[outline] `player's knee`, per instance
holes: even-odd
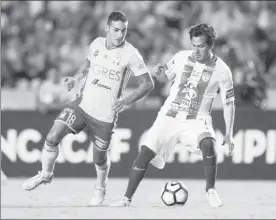
[[[50,145],[52,146],[56,146],[60,143],[61,139],[60,136],[61,136],[59,131],[55,129],[51,129],[46,138],[46,142]]]
[[[107,160],[107,154],[108,146],[107,142],[105,145],[103,142],[96,141],[94,142],[93,155],[93,159],[94,163],[98,165],[99,166],[101,166],[105,164]]]
[[[156,153],[151,150],[151,149],[144,145],[143,145],[136,159],[134,160],[133,165],[132,167],[135,168],[135,167],[139,169],[147,169],[148,165],[153,158],[155,157]]]
[[[201,140],[199,145],[201,150],[202,150],[203,156],[208,156],[208,157],[216,155],[215,142],[216,141],[212,138],[210,137],[206,137],[208,138],[205,138]]]
[[[106,152],[96,152],[94,151],[93,155],[93,159],[94,163],[100,167],[106,164],[107,160],[107,156]]]

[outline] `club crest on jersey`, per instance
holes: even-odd
[[[94,57],[98,56],[99,55],[99,51],[97,49],[94,53]]]
[[[121,55],[117,53],[116,56],[115,61],[114,59],[113,63],[119,65],[121,60]]]
[[[139,64],[138,68],[141,69],[145,67],[145,65],[143,61],[141,60],[139,60]]]
[[[211,74],[210,72],[204,71],[202,75],[201,80],[204,82],[208,82],[210,80]]]

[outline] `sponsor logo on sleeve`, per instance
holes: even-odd
[[[95,50],[94,53],[94,57],[98,56],[99,55],[99,51],[97,50]]]
[[[230,89],[227,91],[226,92],[226,99],[228,99],[234,96],[234,89],[232,89],[234,88]]]

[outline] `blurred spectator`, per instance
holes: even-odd
[[[239,88],[249,83],[243,79],[250,78],[250,72],[243,67],[252,62],[259,68],[258,83],[255,88],[262,88],[261,91],[266,91],[263,87],[276,86],[276,62],[275,58],[276,20],[276,3],[267,1],[232,1],[228,2],[222,1],[170,1],[143,1],[139,2],[133,1],[71,1],[67,2],[53,1],[36,2],[30,1],[3,1],[1,5],[1,86],[16,88],[19,80],[24,79],[31,81],[39,79],[44,80],[49,69],[58,68],[60,75],[73,75],[85,56],[92,40],[103,33],[106,16],[113,10],[123,10],[129,19],[128,41],[138,48],[148,65],[152,66],[159,62],[163,63],[167,61],[170,56],[180,49],[190,49],[190,43],[188,32],[189,26],[202,22],[209,23],[214,26],[218,35],[218,40],[215,50],[231,68],[235,84]],[[157,96],[162,96],[164,89],[169,86],[161,83],[153,94]],[[265,96],[266,92],[259,92]],[[268,77],[269,84],[265,83]],[[130,81],[129,87],[133,86]]]

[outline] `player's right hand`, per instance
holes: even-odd
[[[153,67],[152,71],[152,75],[155,77],[156,77],[163,73],[164,71],[164,66],[160,63],[159,63]]]
[[[64,84],[67,90],[70,91],[75,85],[76,79],[73,77],[66,77],[64,80]]]
[[[222,146],[226,147],[227,156],[232,156],[235,146],[235,145],[233,137],[226,135],[223,141]]]

